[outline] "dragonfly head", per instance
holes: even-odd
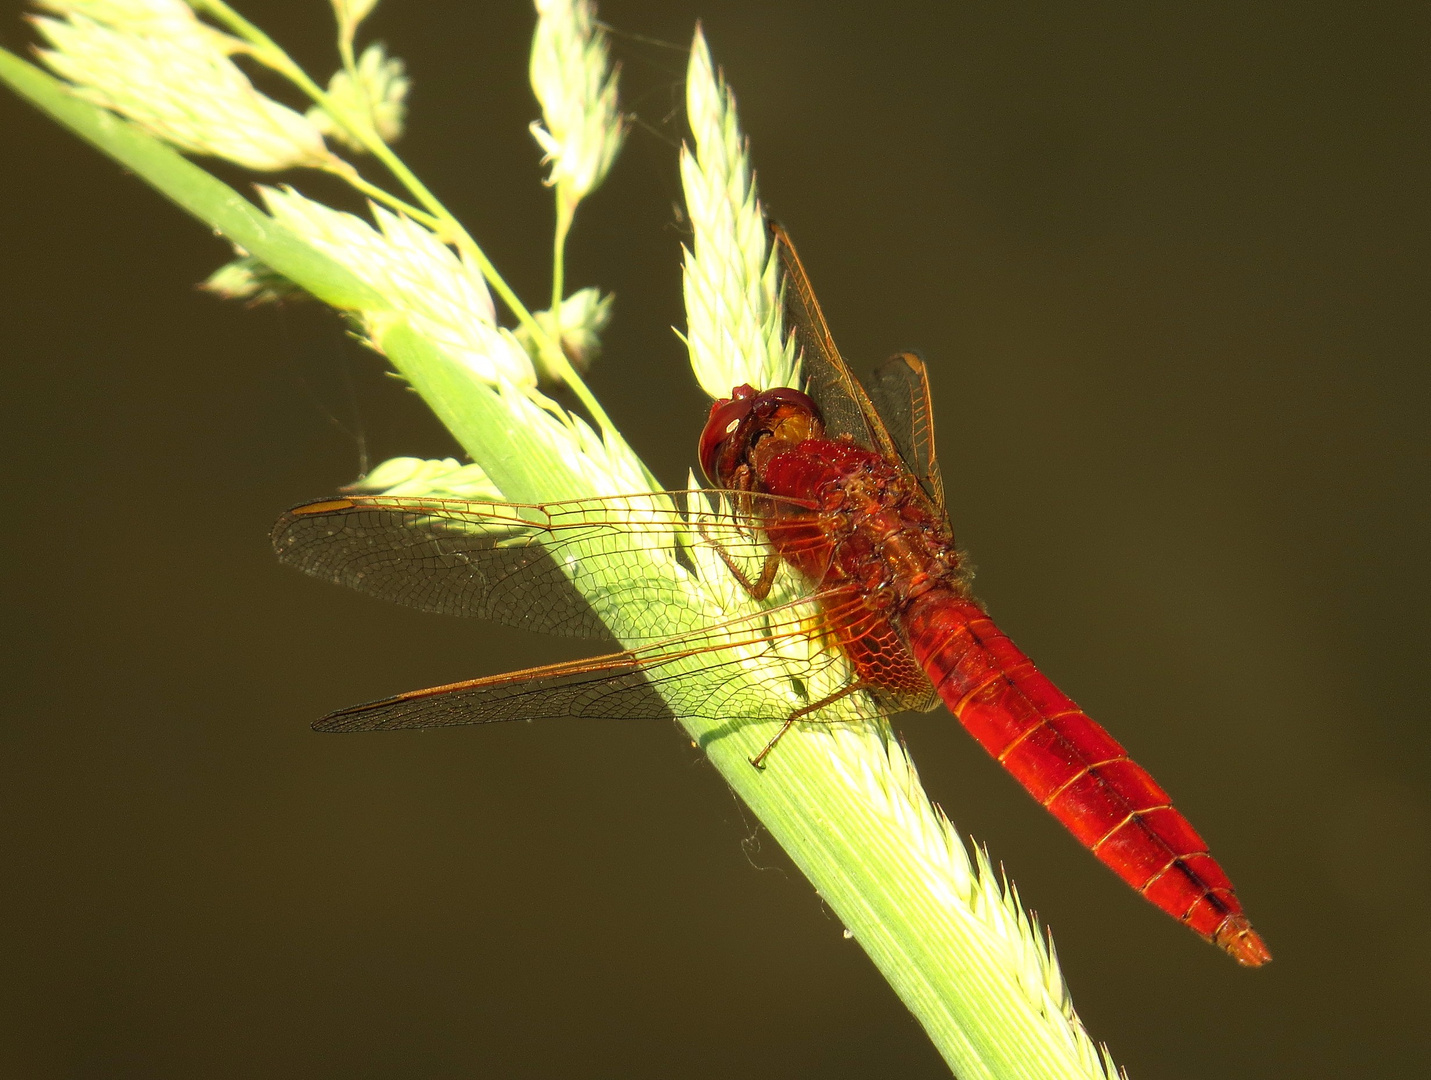
[[[760,461],[774,452],[791,448],[806,439],[823,437],[823,420],[819,408],[811,398],[798,390],[780,387],[758,392],[748,384],[735,387],[730,398],[717,400],[713,405],[700,440],[700,459],[706,478],[719,487],[749,487],[740,481],[741,470],[759,472]]]

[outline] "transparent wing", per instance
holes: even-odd
[[[684,581],[717,558],[752,581],[758,579],[769,550],[758,523],[764,515],[807,513],[805,504],[739,492],[741,515],[692,508],[677,511],[687,493],[655,493],[532,505],[418,498],[341,496],[289,510],[275,525],[271,538],[280,561],[313,576],[422,611],[490,619],[507,625],[565,636],[611,638],[603,615],[621,608],[623,631],[632,640],[663,638],[686,629],[671,607],[691,605]],[[782,599],[796,600],[813,589],[786,571]]]
[[[944,491],[935,448],[932,407],[926,369],[922,359],[911,353],[901,353],[877,367],[868,381],[869,397],[885,424],[899,456],[919,481],[925,493],[941,512],[945,512]]]
[[[724,722],[730,731],[745,723],[782,718],[825,699],[850,681],[851,670],[843,653],[821,631],[827,624],[807,601],[725,621],[690,634],[619,653],[445,685],[339,710],[314,723],[315,730],[337,732],[414,729],[562,717],[625,719],[669,718],[677,714]],[[813,721],[859,721],[887,714],[905,706],[892,695],[853,694],[810,716]],[[854,626],[855,620],[846,613],[843,621]]]
[[[799,257],[786,231],[778,223],[769,222],[769,229],[784,272],[786,329],[795,337],[801,355],[807,393],[816,401],[824,415],[827,430],[832,434],[849,434],[860,444],[892,460],[899,460],[898,450],[860,382],[846,364],[834,343],[827,324]]]

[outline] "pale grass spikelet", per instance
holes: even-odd
[[[601,335],[610,321],[614,295],[601,293],[596,287],[586,287],[572,294],[563,301],[555,318],[549,310],[534,312],[534,319],[553,341],[559,341],[564,354],[578,372],[585,372],[601,353]],[[563,379],[562,373],[551,370],[545,355],[536,345],[532,331],[527,326],[518,326],[514,332],[518,340],[535,359],[541,380],[545,383],[560,383]]]
[[[35,0],[35,6],[62,15],[76,14],[115,29],[133,33],[178,36],[193,31],[196,26],[201,27],[190,5],[181,0]]]
[[[372,11],[377,6],[378,0],[331,0],[335,15],[341,34],[349,40],[359,25]]]
[[[245,301],[251,305],[303,298],[309,295],[288,279],[277,273],[265,264],[240,250],[236,258],[214,272],[198,287],[222,299]]]
[[[188,7],[168,0],[109,0],[84,4],[47,4],[68,16],[63,19],[37,17],[32,21],[51,47],[38,53],[50,68],[74,85],[78,95],[122,115],[183,151],[220,158],[260,172],[321,165],[330,158],[319,132],[304,116],[260,93],[227,55],[241,47],[237,41],[198,21]]]
[[[549,498],[562,499],[595,496],[628,496],[628,512],[633,519],[642,517],[643,508],[661,510],[663,521],[669,514],[669,500],[663,493],[653,492],[644,466],[631,448],[621,438],[596,432],[592,427],[540,393],[502,378],[491,385],[513,428],[541,447],[536,456],[557,461],[559,470],[582,479],[580,491],[552,493]],[[460,464],[452,459],[427,460],[407,457],[385,460],[349,490],[365,493],[501,502],[506,496],[479,464]],[[388,318],[376,319],[376,334],[380,337]]]
[[[359,481],[346,489],[358,493],[378,493],[394,496],[425,496],[448,499],[500,501],[502,496],[485,471],[476,463],[461,464],[452,458],[438,459],[424,459],[412,457],[399,457],[386,460],[373,468]]]
[[[530,59],[531,86],[542,107],[543,121],[531,124],[531,132],[544,152],[543,162],[552,166],[546,184],[554,187],[568,211],[603,182],[624,141],[627,126],[617,104],[617,72],[610,63],[606,33],[596,21],[594,4],[587,0],[535,0],[538,17]]]
[[[749,382],[759,389],[796,385],[797,375],[793,344],[783,339],[778,261],[772,252],[749,161],[748,144],[739,127],[733,94],[715,71],[702,33],[696,30],[687,76],[687,111],[696,146],[681,148],[681,175],[693,234],[691,246],[684,251],[684,290],[687,320],[686,341],[697,380],[711,397],[727,397],[734,385]]]
[[[402,59],[388,56],[382,43],[373,43],[366,48],[356,63],[357,80],[342,68],[332,76],[327,91],[335,106],[353,117],[363,118],[382,141],[391,145],[402,135],[406,116],[406,96],[411,85]],[[356,139],[321,106],[315,105],[305,115],[322,133],[354,151],[364,152],[367,148]]]
[[[938,902],[937,916],[960,921],[995,956],[998,968],[1012,973],[1026,1002],[1053,1033],[1090,1080],[1114,1080],[1118,1074],[1106,1052],[1095,1045],[1075,1012],[1049,936],[1022,907],[1015,888],[994,871],[986,851],[976,845],[973,859],[946,816],[926,796],[912,761],[885,725],[849,726],[821,729],[829,740],[836,772],[850,787],[851,795],[889,822],[890,832],[919,861],[929,896]]]
[[[522,425],[541,436],[571,470],[589,481],[592,493],[598,495],[621,495],[651,492],[651,481],[639,458],[625,441],[611,434],[599,434],[582,419],[568,412],[541,394],[521,391],[515,386],[499,384],[497,388],[505,405]]]
[[[277,189],[265,187],[259,190],[273,217],[385,296],[408,320],[413,329],[489,383],[509,382],[523,387],[535,386],[536,376],[529,357],[510,331],[496,325],[494,305],[480,271],[462,260],[433,233],[414,222],[375,205],[371,208],[378,230],[356,216],[307,199],[291,188]]]
[[[543,448],[569,474],[583,478],[580,492],[552,494],[553,499],[599,496],[629,496],[631,517],[640,518],[643,506],[669,513],[669,500],[664,494],[652,491],[648,475],[633,449],[617,436],[597,433],[591,426],[539,392],[502,378],[491,384],[511,425]],[[392,495],[500,501],[506,497],[479,464],[460,464],[452,459],[427,460],[405,457],[384,461],[350,489],[366,493],[379,492]],[[379,320],[376,330],[381,334],[384,320]]]

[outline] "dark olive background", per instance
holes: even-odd
[[[978,592],[1011,635],[1170,788],[1230,872],[1277,961],[1245,972],[1137,898],[1072,842],[942,713],[899,722],[933,797],[1000,860],[1053,931],[1082,1017],[1136,1078],[1403,1076],[1426,1059],[1431,878],[1427,649],[1427,17],[1424,4],[1250,4],[610,3],[602,13],[625,31],[685,43],[698,15],[738,93],[767,204],[793,229],[845,352],[861,366],[910,347],[930,361],[953,521],[979,567]],[[944,1066],[864,955],[690,745],[670,726],[552,724],[387,737],[319,737],[306,726],[327,709],[403,689],[570,656],[572,646],[394,609],[278,568],[265,537],[280,510],[353,479],[362,459],[454,450],[423,409],[317,309],[245,311],[193,291],[226,252],[205,230],[27,107],[4,95],[3,211],[5,602],[0,1075],[20,1077],[940,1077]],[[546,290],[550,207],[526,124],[537,115],[524,75],[531,13],[522,3],[388,3],[373,22],[417,79],[404,153],[530,300]],[[663,135],[637,130],[606,188],[580,213],[570,280],[616,290],[619,306],[592,386],[663,481],[681,483],[706,406],[669,326],[681,322],[672,105],[680,100],[681,54],[622,39],[628,104]],[[316,2],[244,5],[316,71],[330,68],[326,8]],[[12,16],[0,40],[27,40]]]

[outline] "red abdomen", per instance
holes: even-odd
[[[1249,967],[1270,961],[1270,953],[1245,917],[1230,882],[1186,818],[1172,806],[1169,796],[1114,740],[1036,669],[976,604],[937,587],[914,599],[903,620],[911,649],[943,700],[971,734],[1093,853],[1146,898]]]

